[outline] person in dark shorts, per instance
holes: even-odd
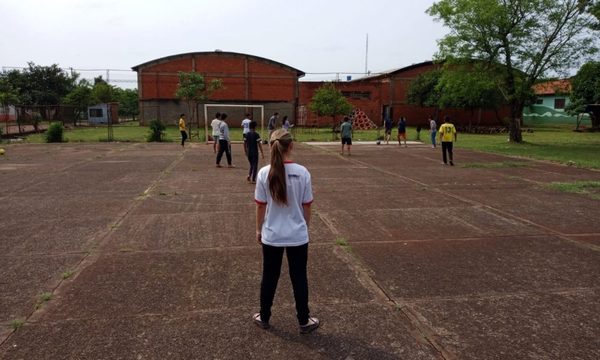
[[[258,170],[258,153],[260,149],[261,158],[264,159],[264,155],[261,143],[261,139],[260,134],[256,132],[257,122],[252,120],[249,125],[249,131],[246,135],[245,142],[244,140],[245,151],[247,155],[250,167],[248,175],[246,179],[247,181],[252,183],[256,183],[256,178]]]
[[[399,146],[401,146],[401,140],[404,140],[405,147],[407,147],[406,132],[406,120],[404,117],[400,117],[398,124],[398,138]]]
[[[344,146],[346,146],[349,157],[351,155],[352,135],[352,126],[348,117],[346,116],[343,121],[340,127],[341,138],[342,146],[342,150],[341,154],[344,155]]]
[[[384,121],[385,133],[385,138],[386,144],[389,144],[389,141],[391,137],[392,129],[392,121],[387,115]]]

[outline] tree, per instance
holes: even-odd
[[[63,98],[63,104],[75,107],[74,125],[77,125],[77,119],[80,119],[82,114],[87,112],[87,108],[95,103],[92,92],[92,87],[89,81],[82,79],[72,91]]]
[[[571,80],[571,84],[572,88],[570,96],[570,103],[566,110],[569,113],[578,115],[586,111],[586,105],[593,104],[600,104],[600,61],[592,61],[583,65]],[[592,117],[592,128],[596,130],[600,130],[600,114],[595,113]]]
[[[137,114],[139,114],[139,108],[138,93],[137,89],[123,89],[116,87],[118,88],[114,88],[114,93],[115,97],[119,104],[119,115],[133,118],[134,121]]]
[[[92,99],[94,103],[109,103],[115,101],[114,91],[114,86],[109,85],[106,81],[102,79],[102,75],[98,77],[94,78],[94,84],[92,90]]]
[[[34,114],[32,118],[34,127],[37,132],[38,128],[38,123],[40,119],[50,119],[52,114],[58,114],[51,106],[60,104],[62,99],[74,89],[76,85],[76,81],[79,75],[76,73],[68,73],[64,71],[55,64],[48,66],[42,66],[36,65],[32,62],[28,62],[28,67],[22,71],[14,70],[2,73],[2,77],[6,78],[17,92],[21,105],[38,107],[39,115]],[[21,108],[21,116],[18,117],[18,122],[27,117],[23,112],[25,109]]]
[[[19,87],[21,98],[23,105],[44,106],[60,104],[62,99],[75,88],[78,75],[77,73],[68,74],[55,64],[48,66],[35,65],[33,62],[29,62],[28,67],[22,73],[21,85]],[[48,119],[48,114],[43,107],[40,111],[44,119]]]
[[[597,19],[596,20],[596,21],[591,24],[591,28],[596,30],[600,30],[600,1],[597,0],[593,1],[581,1],[585,7],[586,4],[588,7],[588,12]]]
[[[407,100],[409,103],[418,105],[422,107],[424,106],[431,107],[439,107],[439,101],[440,95],[437,90],[437,86],[442,75],[442,69],[437,69],[422,74],[413,80],[409,86],[407,93]]]
[[[479,70],[480,64],[470,64],[462,66],[454,66],[443,71],[435,90],[439,95],[438,106],[441,108],[460,108],[472,111],[478,110],[478,117],[480,122],[482,109],[494,109],[503,104],[504,100],[496,85],[495,78],[488,76],[489,72]]]
[[[0,104],[4,111],[4,113],[8,115],[10,113],[9,108],[10,105],[14,105],[18,104],[19,100],[18,91],[14,89],[11,83],[4,77],[0,76]],[[8,119],[7,122],[8,125]],[[19,129],[20,132],[20,126]]]
[[[348,114],[352,111],[353,107],[343,95],[340,91],[336,89],[333,83],[327,83],[317,89],[314,94],[309,105],[309,109],[314,112],[319,116],[331,116],[332,120],[332,127],[335,127],[335,116]]]
[[[460,108],[472,111],[478,109],[481,117],[481,109],[491,109],[496,108],[503,103],[503,99],[497,87],[494,79],[489,77],[487,72],[479,70],[481,65],[476,63],[464,64],[466,65],[448,64],[441,68],[422,74],[412,81],[408,88],[407,99],[409,103],[421,106],[435,107],[439,109],[448,108]]]
[[[441,21],[450,29],[450,33],[440,40],[438,57],[452,62],[476,59],[488,64],[487,70],[492,78],[498,79],[496,84],[510,108],[510,140],[514,142],[522,142],[520,126],[523,108],[531,96],[531,89],[536,80],[551,72],[559,73],[569,70],[596,52],[597,35],[590,28],[596,19],[588,11],[593,4],[588,0],[440,0],[427,10],[428,14]],[[497,73],[500,65],[501,72]]]
[[[199,118],[197,116],[197,108],[199,103],[208,99],[216,91],[223,88],[222,80],[218,79],[213,79],[207,85],[205,78],[200,73],[192,72],[188,73],[184,72],[178,72],[179,80],[175,96],[183,100],[187,103],[188,111],[192,120],[196,119],[198,129],[200,126]]]

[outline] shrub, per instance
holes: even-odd
[[[160,120],[157,119],[150,121],[149,126],[150,132],[147,138],[148,143],[149,142],[162,142],[163,140],[164,132],[166,128],[164,124],[163,124]]]
[[[46,142],[48,143],[59,142],[63,142],[64,140],[64,129],[62,123],[58,122],[53,122],[49,127],[46,133]]]

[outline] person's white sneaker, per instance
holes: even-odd
[[[319,319],[313,317],[309,317],[307,324],[303,325],[300,325],[299,329],[301,334],[307,334],[315,330],[320,326],[320,322]]]

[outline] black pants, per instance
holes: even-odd
[[[447,161],[447,157],[446,153],[447,151],[449,158],[449,160],[452,164],[453,160],[453,142],[443,142],[441,143],[442,147],[443,161],[446,165]]]
[[[221,140],[220,138],[219,143],[219,150],[217,154],[216,163],[218,165],[220,164],[222,157],[223,153],[225,152],[227,160],[228,165],[231,165],[232,163],[231,148],[230,150],[229,142],[226,140]]]
[[[258,168],[258,163],[259,159],[258,158],[258,154],[254,155],[248,155],[248,160],[250,165],[249,174],[250,179],[255,182],[256,180]]]
[[[276,247],[262,244],[263,256],[263,272],[261,284],[260,299],[261,308],[260,310],[261,320],[268,322],[271,316],[271,309],[279,278],[284,250],[285,250],[289,267],[289,273],[293,288],[298,321],[300,325],[305,325],[309,320],[308,296],[307,263],[308,248],[308,244],[294,247]]]
[[[188,137],[187,134],[187,132],[183,130],[180,131],[181,135],[181,145],[184,146],[184,144]]]

